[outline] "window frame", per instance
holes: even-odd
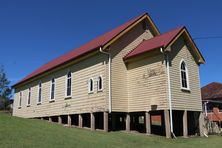
[[[22,106],[22,98],[23,94],[21,90],[19,93],[19,97],[18,108],[20,109]]]
[[[53,78],[51,78],[50,83],[50,95],[49,102],[51,102],[55,101],[56,91],[56,80],[53,76]],[[52,87],[53,83],[52,80],[54,80],[54,97],[52,100]]]
[[[180,61],[179,68],[180,74],[179,72],[180,76],[180,86],[181,90],[190,91],[189,77],[188,68],[185,60],[183,59]],[[183,87],[182,78],[182,69],[181,68],[183,62],[185,65],[185,71],[186,79],[187,87]]]
[[[31,106],[31,87],[28,88],[27,101],[27,107]]]
[[[40,105],[42,102],[42,83],[43,82],[39,81],[38,86],[38,93],[37,97],[38,95],[37,101],[37,105]],[[41,93],[40,91],[41,89]],[[41,86],[40,87],[40,85],[41,85]]]
[[[72,96],[72,73],[69,69],[68,72],[66,74],[66,78],[65,83],[66,81],[65,85],[66,83],[65,89],[66,87],[65,92],[65,99],[73,97]],[[69,80],[68,76],[69,72],[71,76],[70,77],[71,81],[70,88],[70,95],[67,95],[68,91],[68,86],[67,88],[68,82],[68,78]]]
[[[93,78],[89,78],[88,81],[88,94],[90,94],[94,93],[94,79]],[[91,81],[92,83],[92,91],[91,88]]]
[[[104,86],[103,81],[103,77],[101,75],[97,77],[97,92],[99,92],[103,91]],[[101,89],[99,89],[99,79],[100,77],[102,82],[101,83],[101,86],[102,84]]]

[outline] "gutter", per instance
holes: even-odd
[[[100,47],[99,51],[104,54],[108,55],[108,64],[109,62],[108,67],[108,74],[109,72],[108,76],[109,75],[108,79],[109,83],[108,81],[109,95],[109,113],[113,112],[112,111],[112,103],[111,88],[111,53],[103,51],[102,47]]]
[[[172,107],[172,103],[171,90],[171,86],[170,75],[169,62],[169,58],[168,53],[164,52],[163,48],[161,46],[160,51],[160,52],[164,54],[166,65],[167,72],[167,76],[168,92],[168,101],[169,105],[170,117],[170,130],[171,134],[175,139],[176,137],[173,130],[173,122]]]

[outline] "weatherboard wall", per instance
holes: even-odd
[[[199,66],[196,62],[192,53],[192,52],[187,45],[183,39],[182,35],[174,44],[170,47],[172,52],[170,54],[170,77],[171,83],[172,101],[172,105],[173,109],[178,110],[179,110],[202,111],[201,98],[200,85],[199,70]],[[190,90],[186,91],[181,89],[180,76],[180,66],[181,60],[184,60],[187,66],[188,72],[188,78]]]
[[[144,31],[142,23],[139,23],[127,33],[124,35],[118,40],[110,46],[111,56],[112,54],[112,111],[121,112],[127,112],[129,111],[128,104],[128,95],[127,74],[127,69],[126,64],[123,60],[123,57],[141,43],[144,39],[148,39],[153,37],[153,36],[149,29],[145,30]]]
[[[166,109],[168,104],[167,99],[166,74],[165,69],[164,58],[163,53],[162,55],[158,49],[157,48],[157,53],[151,56],[146,56],[129,63],[128,66],[128,72],[127,74],[128,78],[127,80],[128,84],[128,88],[129,96],[128,94],[129,101],[128,103],[130,112],[149,111],[151,110],[152,106],[157,110],[161,110]]]
[[[14,116],[27,117],[40,117],[67,114],[84,113],[96,111],[102,111],[107,110],[107,104],[108,100],[106,100],[107,90],[104,86],[103,91],[97,92],[96,78],[101,75],[103,79],[103,84],[106,85],[106,79],[107,56],[100,53],[98,54],[74,64],[70,66],[49,74],[40,79],[36,80],[21,87],[16,88],[14,105],[13,114]],[[72,94],[71,98],[65,98],[66,88],[66,75],[69,70],[72,72]],[[50,90],[51,80],[54,76],[56,85],[55,90],[55,102],[49,102],[50,94]],[[42,103],[39,105],[37,105],[38,91],[38,84],[41,80],[42,84]],[[89,94],[88,91],[88,81],[91,77],[94,79],[94,92]],[[28,89],[31,86],[31,103],[30,107],[27,107]],[[23,94],[21,108],[18,108],[19,100],[19,96],[20,90]]]

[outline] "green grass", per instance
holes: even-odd
[[[68,147],[81,148],[94,148],[104,147],[139,148],[150,148],[154,147],[159,148],[197,148],[220,148],[222,144],[222,136],[211,136],[208,138],[189,138],[185,139],[183,138],[179,138],[176,140],[171,139],[167,139],[163,137],[155,136],[148,136],[140,134],[131,134],[120,132],[112,132],[108,133],[96,131],[92,132],[88,130],[75,128],[68,128],[61,125],[49,123],[45,121],[19,118],[3,114],[0,114],[0,148],[23,148],[27,147],[50,148],[64,148]]]

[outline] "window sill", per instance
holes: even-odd
[[[91,91],[93,92],[88,92],[88,94],[93,94],[95,92]]]
[[[38,103],[37,104],[37,105],[41,105],[41,102],[40,102]]]
[[[53,100],[49,100],[49,103],[55,102],[54,98]]]
[[[65,96],[65,100],[71,99],[73,97],[71,96]]]
[[[103,89],[99,90],[96,91],[98,92],[103,92]]]
[[[181,91],[185,92],[189,92],[190,93],[191,92],[189,88],[181,88]]]

